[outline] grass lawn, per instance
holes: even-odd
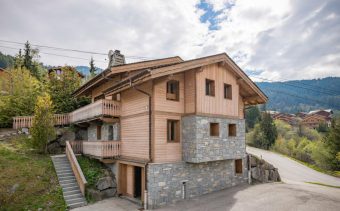
[[[58,183],[57,178],[50,156],[48,155],[37,154],[27,146],[27,139],[22,136],[11,141],[1,142],[0,143],[0,210],[36,210],[40,208],[44,210],[66,210],[66,206],[62,194],[62,190]]]

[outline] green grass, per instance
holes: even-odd
[[[103,177],[105,174],[104,170],[105,168],[101,162],[95,159],[93,159],[83,156],[78,156],[77,159],[80,166],[87,181],[87,189],[90,188],[95,188],[95,186],[99,178]],[[90,194],[86,193],[86,200],[90,203],[95,202],[95,201],[91,196]]]
[[[322,183],[316,182],[304,182],[306,183],[318,185],[329,187],[336,188],[340,188],[340,186],[335,186]]]
[[[10,141],[4,142],[0,142],[0,210],[36,210],[41,207],[44,210],[66,210],[66,206],[62,194],[62,190],[58,183],[57,177],[51,160],[49,155],[38,154],[27,145],[28,140],[24,137],[20,137]],[[11,193],[11,189],[15,184],[19,185],[16,191]]]

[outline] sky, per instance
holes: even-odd
[[[101,54],[75,52],[39,47],[40,55],[39,60],[48,65],[87,65],[92,55],[97,66],[104,68],[108,65],[106,53],[111,49],[118,49],[126,56],[128,62],[135,62],[144,59],[154,59],[175,56],[179,56],[186,60],[225,52],[249,75],[255,80],[268,79],[278,81],[296,79],[304,79],[321,78],[331,76],[340,76],[340,0],[203,0],[108,0],[60,0],[56,1],[36,0],[0,0],[0,12],[2,16],[0,20],[0,51],[14,56],[23,45],[3,41],[11,41],[22,43],[29,40],[31,44],[42,45],[100,53]]]

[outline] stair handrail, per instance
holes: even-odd
[[[82,171],[74,153],[70,144],[69,141],[66,141],[66,155],[71,165],[72,169],[73,172],[75,176],[81,192],[84,197],[85,195],[85,191],[87,183],[87,181]]]

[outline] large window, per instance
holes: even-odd
[[[235,160],[235,173],[238,174],[242,174],[243,170],[242,169],[242,159],[239,159]]]
[[[179,124],[179,120],[167,120],[167,141],[171,143],[178,142],[180,141],[180,133]]]
[[[172,100],[179,101],[179,81],[173,80],[167,82],[167,94],[166,96],[167,100]]]
[[[219,136],[219,123],[210,123],[210,136]]]
[[[232,99],[232,86],[229,84],[224,84],[224,98],[227,99]]]
[[[214,80],[206,79],[206,88],[205,86],[206,90],[206,95],[209,96],[215,96],[215,84]]]

